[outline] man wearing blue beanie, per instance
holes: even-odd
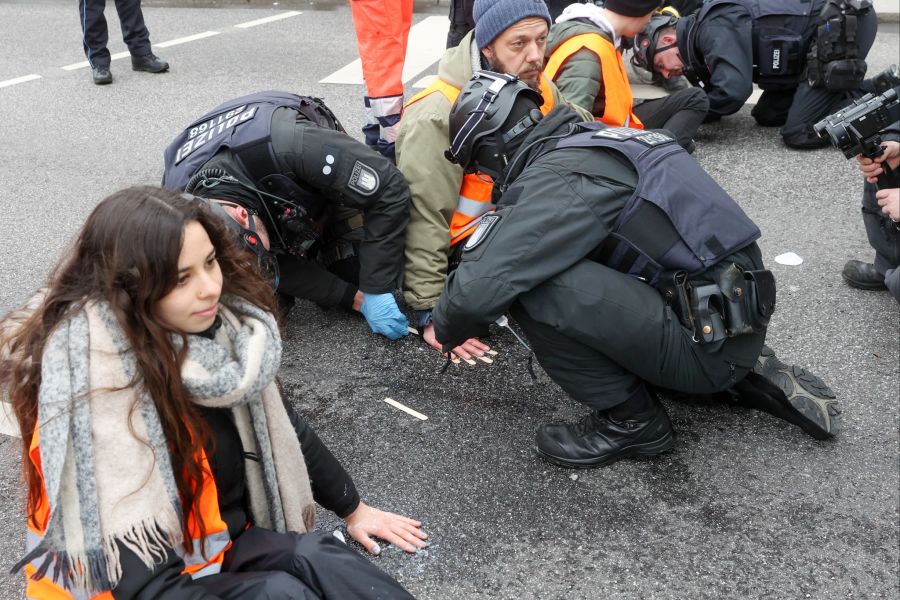
[[[477,227],[484,215],[493,209],[491,202],[492,181],[482,173],[464,174],[462,168],[445,160],[444,153],[449,146],[449,116],[451,107],[461,89],[478,69],[514,74],[543,96],[541,111],[545,114],[560,104],[570,106],[586,120],[593,120],[590,113],[565,101],[554,84],[542,74],[545,49],[551,18],[544,0],[476,0],[473,9],[475,29],[467,34],[456,47],[448,49],[438,65],[438,80],[428,88],[411,99],[404,110],[395,147],[398,166],[409,184],[412,202],[406,235],[404,299],[416,313],[418,327],[425,341],[440,352],[440,345],[435,339],[430,315],[442,291],[451,263],[455,263],[466,239]],[[454,353],[465,360],[484,356],[489,348],[473,337],[455,349]]]

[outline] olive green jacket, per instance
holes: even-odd
[[[596,117],[602,116],[605,110],[605,95],[600,61],[596,54],[586,49],[582,48],[561,66],[554,83],[569,102],[590,111]],[[580,19],[554,24],[547,39],[546,54],[547,59],[561,45],[574,36],[589,33],[596,33],[611,41],[611,35],[596,25]]]
[[[449,116],[451,104],[442,93],[432,93],[409,106],[403,114],[395,147],[398,166],[409,184],[411,195],[410,220],[406,231],[404,293],[405,302],[415,310],[429,310],[433,308],[444,287],[450,251],[450,223],[455,210],[464,174],[463,169],[445,159],[444,152],[449,146]],[[475,70],[483,69],[481,54],[473,42],[474,31],[465,36],[457,47],[448,49],[439,63],[438,78],[460,89],[470,80]],[[553,85],[554,104],[568,104]],[[590,114],[573,106],[587,120]]]

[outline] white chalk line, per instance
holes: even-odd
[[[404,405],[390,398],[384,398],[384,402],[414,417],[424,421],[429,417]]]

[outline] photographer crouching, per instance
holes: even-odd
[[[855,157],[865,180],[862,201],[863,219],[869,242],[876,254],[873,263],[849,259],[842,272],[843,279],[852,287],[864,290],[888,290],[900,303],[900,173],[897,169],[900,165],[900,87],[889,90],[880,96],[867,95],[815,125],[816,132],[823,137],[827,134],[838,149],[842,150],[847,158]]]

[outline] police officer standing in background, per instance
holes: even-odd
[[[227,101],[190,124],[165,150],[164,186],[212,199],[227,222],[236,227],[245,246],[255,254],[276,285],[283,308],[289,308],[295,297],[311,300],[324,307],[340,306],[362,312],[373,331],[394,340],[408,334],[408,322],[398,308],[392,292],[399,287],[403,266],[404,234],[409,212],[409,191],[403,176],[389,160],[345,134],[342,126],[320,99],[271,90]]]
[[[110,68],[111,56],[107,48],[108,38],[108,28],[104,13],[106,0],[79,0],[79,11],[83,34],[83,46],[86,57],[92,69],[93,82],[98,85],[110,84],[113,80]],[[132,70],[158,73],[168,71],[169,64],[152,53],[148,30],[145,24],[141,7],[141,0],[114,0],[121,25],[124,41],[131,55]]]
[[[785,144],[794,148],[812,148],[827,145],[811,128],[814,123],[866,92],[875,91],[874,82],[863,79],[866,71],[865,58],[874,41],[877,28],[877,15],[868,0],[710,0],[696,13],[679,18],[669,15],[655,16],[635,41],[634,62],[645,69],[659,73],[667,78],[684,74],[693,84],[706,90],[709,100],[709,121],[737,112],[751,95],[754,81],[764,91],[751,113],[761,126],[779,126]]]
[[[574,398],[593,409],[579,424],[546,424],[537,431],[536,450],[545,459],[567,467],[598,467],[630,455],[654,455],[673,447],[673,432],[668,418],[650,385],[697,395],[729,390],[734,400],[778,415],[820,439],[833,436],[839,412],[833,394],[816,375],[780,362],[764,344],[767,323],[776,302],[772,272],[765,270],[757,243],[759,229],[734,202],[671,137],[661,132],[609,127],[601,123],[583,123],[569,108],[559,108],[542,118],[539,94],[508,75],[479,71],[462,91],[452,110],[449,157],[468,171],[478,170],[493,176],[497,210],[486,215],[465,245],[459,267],[452,273],[433,313],[436,334],[445,351],[481,332],[508,310],[525,331],[533,351],[549,376]]]

